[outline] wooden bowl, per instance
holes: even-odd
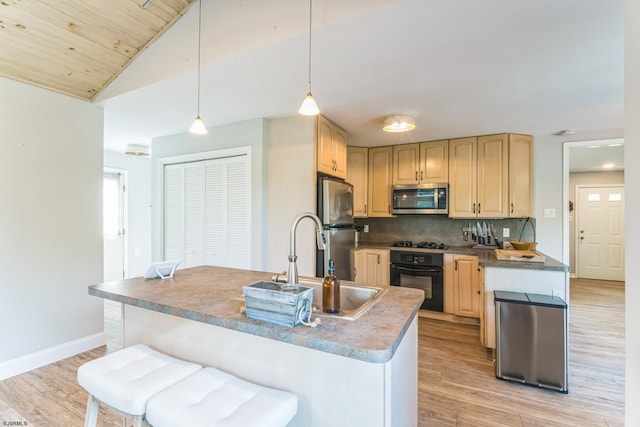
[[[528,242],[514,241],[510,241],[515,250],[535,250],[537,243],[538,242]]]

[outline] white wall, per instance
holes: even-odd
[[[140,157],[127,155],[110,151],[104,151],[104,167],[126,171],[127,179],[125,196],[127,207],[127,222],[125,226],[126,246],[125,277],[135,277],[143,275],[151,262],[151,159],[147,157]]]
[[[103,110],[85,102],[0,77],[0,193],[3,197],[0,212],[0,311],[4,319],[0,322],[0,373],[17,358],[99,333],[103,331],[102,300],[88,295],[87,286],[102,281],[103,268],[102,249],[102,210]]]
[[[640,20],[640,3],[636,0],[625,0],[625,158],[626,208],[625,215],[627,219],[625,242],[640,242],[640,224],[630,219],[640,218],[640,158],[640,28],[637,24]],[[640,372],[640,331],[636,306],[640,305],[640,262],[638,262],[637,250],[627,250],[625,264],[626,290],[626,365],[625,384],[626,390],[625,403],[625,425],[630,426],[640,425]]]
[[[162,242],[158,240],[161,235],[162,207],[159,200],[160,196],[159,167],[161,159],[187,154],[199,153],[238,147],[250,146],[252,160],[251,168],[252,172],[251,191],[252,241],[257,243],[251,247],[252,268],[260,270],[263,266],[263,258],[262,245],[264,234],[266,217],[262,217],[265,213],[264,184],[264,162],[263,145],[265,129],[265,122],[262,118],[225,125],[208,129],[208,135],[194,135],[187,132],[153,139],[152,152],[151,198],[152,202],[152,261],[162,260]]]
[[[616,138],[623,138],[623,129],[615,129],[599,131],[581,131],[578,136],[571,138],[552,135],[534,135],[534,168],[533,181],[534,189],[534,216],[536,220],[536,225],[538,249],[546,254],[569,265],[569,254],[568,245],[565,253],[563,247],[563,242],[565,218],[568,214],[568,207],[563,204],[563,188],[565,184],[563,174],[563,143],[567,142]],[[544,208],[553,208],[556,212],[556,218],[544,218]],[[568,191],[568,171],[567,173],[567,193]]]
[[[273,119],[268,122],[267,143],[267,207],[268,217],[266,259],[266,271],[277,272],[287,270],[288,264],[290,226],[295,216],[302,211],[316,213],[315,142],[315,118],[298,116],[284,119]],[[297,265],[300,276],[315,276],[315,259],[316,241],[315,228],[311,221],[306,219],[298,224],[296,241]]]

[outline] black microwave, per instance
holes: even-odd
[[[392,214],[448,214],[448,184],[444,183],[436,184],[392,185]]]

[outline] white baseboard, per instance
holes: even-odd
[[[100,332],[89,336],[84,337],[65,343],[51,347],[29,354],[0,363],[0,381],[46,365],[75,355],[92,349],[100,346],[105,345],[106,340],[104,332]]]

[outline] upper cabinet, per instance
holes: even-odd
[[[450,140],[449,147],[449,169],[450,197],[449,218],[498,218],[531,216],[532,137],[526,135],[506,134],[497,134],[478,137],[463,138]]]
[[[434,183],[444,183],[448,182],[448,167],[449,159],[448,152],[449,140],[442,140],[440,141],[435,141],[411,144],[405,144],[393,146],[393,184],[411,184]]]
[[[508,216],[513,217],[533,216],[532,187],[533,155],[533,139],[530,135],[509,134],[509,209]]]
[[[369,166],[368,189],[368,217],[391,217],[391,192],[392,178],[393,156],[393,146],[386,147],[377,147],[369,149]]]
[[[317,119],[317,171],[332,176],[343,179],[347,179],[347,139],[346,132],[341,129],[324,117],[319,115]]]
[[[362,147],[347,147],[347,182],[353,185],[353,199],[354,217],[366,217],[367,213],[368,193],[367,189],[368,185],[368,148]]]

